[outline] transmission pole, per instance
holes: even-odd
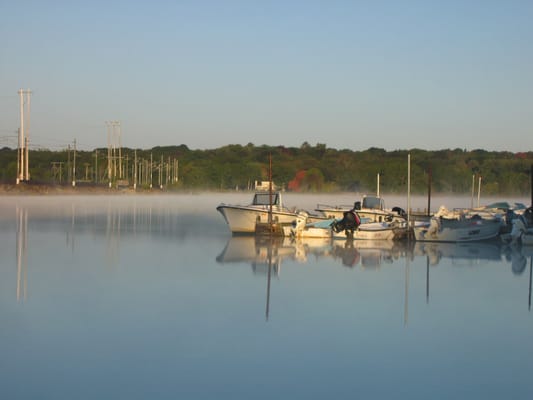
[[[107,132],[108,136],[108,154],[107,158],[108,168],[108,175],[109,187],[110,189],[112,185],[112,181],[111,152],[111,129],[110,122],[106,121]]]
[[[74,146],[73,163],[73,175],[72,186],[75,187],[76,185],[76,139],[74,139]]]
[[[20,98],[20,122],[18,146],[17,159],[17,174],[16,183],[18,184],[22,181],[29,181],[29,152],[28,148],[29,138],[29,130],[30,122],[29,124],[30,112],[30,99],[31,91],[21,89],[18,91]],[[26,101],[24,100],[26,95]]]
[[[98,151],[99,150],[95,149],[95,183],[98,183]]]
[[[153,172],[153,155],[151,152],[150,157],[150,165],[149,169],[150,181],[150,189],[152,189],[152,184],[153,184],[152,180]]]
[[[161,158],[161,163],[159,165],[159,170],[158,181],[160,189],[162,189],[162,183],[161,179],[162,179],[161,175],[162,169],[162,155]]]
[[[134,179],[133,177],[134,182],[133,186],[134,190],[136,190],[137,184],[137,151],[135,148],[134,157],[135,158],[134,165]]]
[[[116,121],[117,126],[118,130],[118,134],[119,156],[118,155],[119,163],[119,177],[120,179],[124,179],[123,169],[122,164],[123,163],[122,156],[122,150],[121,131],[121,126],[119,121]]]
[[[70,144],[68,144],[67,151],[67,183],[69,180],[70,182],[72,177],[71,175],[71,171],[70,154]]]

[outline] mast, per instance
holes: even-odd
[[[272,233],[272,210],[273,212],[272,197],[272,157],[270,152],[269,157],[269,210],[268,221],[270,226],[270,230]]]

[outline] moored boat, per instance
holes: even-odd
[[[464,242],[490,239],[496,237],[499,233],[501,226],[501,219],[495,216],[483,215],[472,213],[465,213],[463,210],[459,211],[451,211],[442,206],[438,212],[433,215],[429,222],[416,225],[413,229],[415,240],[420,241],[453,242]]]
[[[372,222],[365,219],[360,219],[357,214],[353,211],[346,211],[342,219],[330,219],[322,221],[315,221],[309,222],[307,213],[303,212],[299,213],[293,224],[284,226],[283,228],[285,236],[300,238],[323,238],[344,239],[367,240],[392,240],[400,238],[406,229],[406,224],[397,221],[385,222]]]
[[[406,214],[404,210],[398,207],[389,210],[385,208],[384,200],[380,196],[370,195],[364,195],[362,200],[354,203],[354,205],[338,205],[334,206],[322,204],[318,204],[314,211],[321,213],[327,218],[343,219],[345,211],[355,210],[360,218],[366,219],[370,222],[375,222],[406,221]]]
[[[309,222],[309,214],[304,211],[298,213],[296,219],[290,224],[283,226],[283,232],[285,237],[302,238],[331,238],[333,233],[331,225],[336,221],[333,219],[326,219],[322,221],[315,221]]]
[[[245,205],[235,205],[222,203],[215,209],[221,213],[229,227],[232,234],[255,234],[258,225],[271,223],[282,226],[291,223],[296,220],[299,211],[293,208],[291,209],[283,205],[281,192],[256,191],[251,204]],[[308,215],[310,221],[324,220],[323,216],[316,216]]]

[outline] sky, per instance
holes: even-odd
[[[20,116],[19,89],[31,89],[30,148],[64,149],[75,140],[78,148],[88,150],[108,145],[107,121],[121,121],[121,144],[132,149],[184,144],[193,149],[212,149],[231,144],[300,147],[304,142],[340,149],[363,150],[373,147],[394,150],[482,149],[492,151],[533,151],[533,1],[504,0],[380,1],[290,1],[202,1],[112,1],[68,1],[0,0],[0,146],[16,147]]]

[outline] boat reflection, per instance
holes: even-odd
[[[414,260],[421,258],[427,259],[428,266],[436,266],[445,262],[454,266],[467,267],[483,265],[489,262],[499,262],[510,265],[513,274],[522,274],[527,268],[528,259],[533,258],[533,248],[525,246],[508,246],[496,241],[454,243],[434,242],[411,242],[358,240],[352,241],[331,240],[324,238],[316,239],[306,238],[296,239],[277,237],[233,236],[228,241],[225,247],[216,258],[217,263],[249,263],[255,273],[266,275],[269,255],[274,266],[274,272],[280,273],[282,261],[289,260],[293,262],[306,263],[311,259],[328,258],[337,261],[342,265],[349,268],[374,269],[386,265],[397,263],[404,259]]]
[[[27,258],[28,248],[28,209],[21,207],[16,207],[16,242],[17,278],[16,293],[17,301],[27,300],[27,289],[28,267],[27,263],[28,257]]]
[[[278,274],[283,260],[289,260],[305,264],[309,259],[329,258],[339,261],[344,266],[353,268],[359,265],[363,268],[376,268],[384,264],[389,264],[411,253],[408,243],[393,241],[378,240],[374,241],[370,240],[349,240],[343,241],[326,238],[291,238],[243,236],[233,236],[228,241],[225,247],[215,260],[220,263],[249,263],[255,273],[263,273],[267,270],[265,266],[268,264],[268,258],[270,254],[276,267],[275,270]]]
[[[416,242],[414,246],[414,256],[427,256],[429,261],[430,265],[438,265],[444,259],[449,259],[455,265],[474,265],[484,261],[499,261],[501,258],[501,244],[495,240],[488,242],[462,242],[458,243],[446,242]]]
[[[392,264],[392,262],[407,254],[409,247],[409,243],[387,240],[348,240],[343,242],[337,241],[333,242],[332,254],[334,258],[341,260],[342,265],[352,268],[359,265],[363,268],[377,268],[384,264]]]
[[[263,274],[267,272],[269,263],[274,266],[274,272],[279,275],[281,268],[281,261],[289,259],[297,262],[304,263],[308,261],[308,257],[312,256],[316,258],[330,254],[331,250],[331,240],[319,238],[291,240],[291,238],[262,236],[232,236],[228,241],[225,247],[222,251],[216,258],[217,263],[247,263],[251,265],[254,273]]]

